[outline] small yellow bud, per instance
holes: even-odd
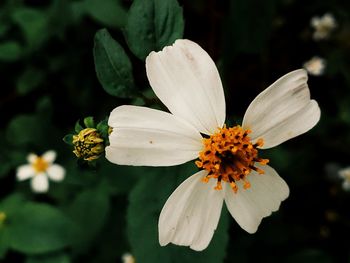
[[[92,128],[87,128],[80,131],[79,134],[73,136],[74,151],[73,152],[78,158],[82,158],[87,161],[91,161],[97,159],[103,153],[104,149],[103,138],[102,140],[101,136],[96,129]]]

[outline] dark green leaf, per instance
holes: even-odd
[[[39,144],[44,136],[45,131],[41,129],[41,121],[34,115],[19,115],[11,120],[7,128],[6,133],[6,140],[13,145],[23,145],[31,143],[37,143]]]
[[[47,27],[48,23],[47,16],[44,12],[38,9],[28,8],[20,8],[15,11],[12,16],[15,23],[17,23],[22,30],[27,42],[28,46],[31,48],[40,46],[47,38],[49,32]]]
[[[17,42],[13,41],[6,41],[8,42],[4,42],[0,43],[0,60],[11,62],[16,60],[19,59],[22,53],[22,48]]]
[[[33,257],[29,257],[26,263],[69,263],[71,262],[69,258],[66,254],[60,253],[54,253],[54,254],[38,256]]]
[[[60,211],[53,207],[45,204],[31,203],[27,203],[9,218],[8,232],[9,230],[11,238],[10,244],[11,248],[23,253],[45,253],[63,248],[69,245],[71,241],[72,235],[76,226]]]
[[[43,72],[37,69],[33,68],[28,68],[20,75],[17,81],[16,86],[17,92],[21,95],[25,95],[29,93],[36,88],[41,84],[44,78],[44,76]]]
[[[104,90],[111,95],[119,97],[130,97],[134,92],[134,85],[131,62],[123,49],[119,44],[119,43],[112,38],[106,29],[102,29],[97,32],[94,39],[94,58],[96,74]]]
[[[160,247],[158,239],[158,218],[161,210],[166,200],[181,182],[186,177],[190,176],[193,170],[190,166],[185,166],[168,169],[161,168],[157,170],[153,168],[153,174],[144,174],[130,195],[130,203],[127,214],[128,222],[127,228],[132,249],[137,260],[141,258],[143,263],[149,263],[160,262],[164,263],[189,262],[201,262],[205,263],[222,262],[225,256],[228,237],[227,233],[228,229],[228,221],[227,213],[223,212],[218,227],[210,244],[207,249],[199,253],[192,250],[187,247],[169,245],[165,247]],[[177,171],[176,175],[173,171]]]
[[[78,232],[75,233],[75,239],[77,243],[78,247],[86,245],[93,240],[105,224],[110,208],[109,198],[103,188],[97,188],[99,189],[87,190],[79,194],[70,206],[69,213],[72,218],[79,226]]]
[[[129,11],[125,34],[129,47],[134,54],[139,58],[143,60],[152,51],[160,51],[164,46],[171,45],[175,40],[183,37],[184,27],[184,23],[182,9],[176,0],[135,0],[132,5]]]
[[[85,0],[84,7],[86,11],[92,18],[101,23],[109,27],[122,28],[125,24],[127,16],[127,13],[120,0],[106,0],[102,1],[98,0]]]

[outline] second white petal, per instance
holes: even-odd
[[[320,110],[316,101],[310,99],[310,92],[307,83],[307,74],[305,70],[296,70],[284,76],[279,79],[268,88],[258,95],[249,106],[245,114],[242,126],[246,129],[250,129],[253,132],[249,135],[253,141],[259,138],[264,139],[264,144],[262,148],[270,148],[299,135],[307,131],[317,124],[320,118]]]
[[[109,126],[113,127],[113,131],[109,137],[110,142],[110,146],[106,147],[106,158],[111,162],[121,165],[137,165],[160,166],[178,165],[196,158],[203,147],[201,134],[193,127],[177,117],[169,113],[144,107],[132,106],[120,106],[113,110],[108,121]]]
[[[229,185],[225,183],[225,202],[230,213],[241,227],[249,233],[255,233],[262,219],[268,216],[273,212],[278,210],[281,202],[287,198],[289,194],[289,190],[288,186],[282,178],[277,173],[274,169],[267,165],[254,164],[259,168],[265,171],[265,174],[259,174],[254,171],[247,176],[247,180],[251,183],[251,187],[245,190],[241,181],[236,182],[239,188],[237,193],[234,193]]]
[[[204,183],[200,180],[209,173],[206,171],[200,171],[187,179],[174,191],[165,204],[161,212],[159,220],[159,241],[162,246],[171,243],[184,246],[190,246],[192,249],[200,251],[206,248],[211,240],[218,223],[220,217],[223,201],[223,191],[213,190],[217,180],[211,180],[207,183]]]
[[[146,58],[146,69],[148,78],[151,86],[158,97],[173,114],[186,120],[197,128],[201,132],[207,134],[211,134],[217,131],[217,128],[221,128],[225,120],[225,101],[223,89],[219,74],[215,64],[206,51],[194,42],[187,40],[177,40],[174,45],[166,47],[161,51],[157,53],[153,52]]]

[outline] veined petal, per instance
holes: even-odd
[[[56,152],[53,150],[48,150],[50,151],[46,151],[42,156],[42,157],[45,161],[49,163],[53,163],[55,161],[56,157]]]
[[[160,245],[164,246],[169,243],[173,243],[177,245],[188,246],[195,250],[200,251],[206,248],[211,240],[218,223],[220,217],[223,201],[223,191],[213,190],[216,184],[216,180],[211,180],[207,183],[204,183],[200,180],[209,173],[206,171],[200,171],[187,179],[173,192],[166,202],[161,212],[158,225],[159,231],[159,239]]]
[[[241,180],[236,182],[238,187],[237,193],[234,193],[231,187],[227,184],[225,184],[225,202],[227,207],[231,214],[240,226],[249,233],[255,233],[262,219],[263,218],[268,216],[273,212],[278,210],[281,202],[287,198],[289,194],[289,190],[288,186],[282,178],[277,173],[274,169],[267,165],[261,165],[256,163],[255,165],[259,168],[265,171],[265,174],[259,174],[254,171],[249,174],[247,178],[251,185],[251,187],[247,189],[243,189],[243,184]]]
[[[196,129],[183,120],[169,113],[144,107],[132,106],[120,106],[113,110],[108,121],[109,126],[113,127],[113,132],[109,135],[110,146],[106,147],[106,158],[111,162],[121,165],[135,165],[164,166],[177,165],[191,160],[197,158],[202,148],[202,137]]]
[[[307,83],[307,74],[305,70],[301,69],[288,73],[279,79],[255,98],[249,106],[245,114],[242,126],[245,129],[249,129],[253,132],[249,135],[253,141],[262,138],[265,144],[260,148],[270,148],[306,132],[316,125],[320,118],[320,110],[316,101],[310,99],[310,92]]]
[[[223,126],[225,119],[225,101],[223,89],[219,74],[215,64],[208,54],[200,46],[193,42],[188,40],[178,40],[171,46],[165,47],[161,52],[151,52],[146,59],[146,69],[148,78],[151,86],[157,96],[173,114],[186,120],[204,134],[213,134],[218,128]]]
[[[22,165],[17,168],[17,174],[16,172],[17,180],[21,181],[24,180],[25,180],[34,176],[35,175],[35,171],[32,166],[33,165],[27,164],[26,165]]]
[[[159,230],[160,244],[165,245],[170,242],[179,245],[191,246],[192,249],[199,250],[206,248],[209,243],[216,228],[219,219],[222,206],[223,196],[221,191],[214,191],[215,181],[205,184],[200,180],[208,173],[205,171],[200,171],[183,182],[168,199],[161,213],[159,224]]]
[[[47,176],[43,173],[36,175],[32,178],[31,183],[31,187],[34,192],[39,193],[43,193],[47,192],[49,187],[48,180]]]
[[[63,180],[65,175],[65,169],[61,166],[57,164],[53,164],[48,167],[47,171],[46,171],[48,176],[51,180],[56,181],[58,182]]]

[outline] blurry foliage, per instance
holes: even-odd
[[[0,212],[7,214],[4,222],[0,224],[0,262],[51,263],[85,262],[90,263],[119,262],[122,254],[129,251],[135,255],[137,262],[328,262],[349,262],[350,225],[349,194],[343,191],[335,168],[330,173],[329,164],[341,167],[350,166],[350,3],[338,0],[319,1],[283,0],[254,1],[250,0],[204,1],[162,0],[4,0],[0,2],[0,67],[1,73],[0,126],[1,145],[0,150]],[[73,130],[76,121],[92,115],[97,120],[105,120],[111,110],[122,103],[164,108],[149,87],[145,74],[144,59],[153,50],[158,51],[182,37],[197,41],[216,61],[224,84],[227,103],[228,123],[238,123],[250,101],[262,90],[283,74],[297,68],[314,55],[322,56],[328,61],[325,76],[309,78],[312,97],[319,102],[322,113],[321,121],[312,131],[280,146],[262,153],[290,186],[291,196],[282,203],[280,210],[264,220],[256,234],[250,235],[240,229],[224,208],[218,228],[210,245],[205,251],[198,253],[186,248],[170,245],[161,248],[158,243],[157,223],[160,211],[167,198],[180,183],[194,172],[193,164],[167,168],[128,167],[111,164],[102,157],[92,167],[83,162],[77,162],[70,146],[63,143],[62,138]],[[58,151],[57,162],[66,168],[66,179],[61,183],[54,183],[47,194],[33,195],[27,182],[15,182],[16,167],[26,162],[27,153],[34,152],[39,154],[51,149]],[[312,41],[311,16],[332,12],[339,26],[327,41]],[[94,126],[91,119],[86,119],[85,126]]]

